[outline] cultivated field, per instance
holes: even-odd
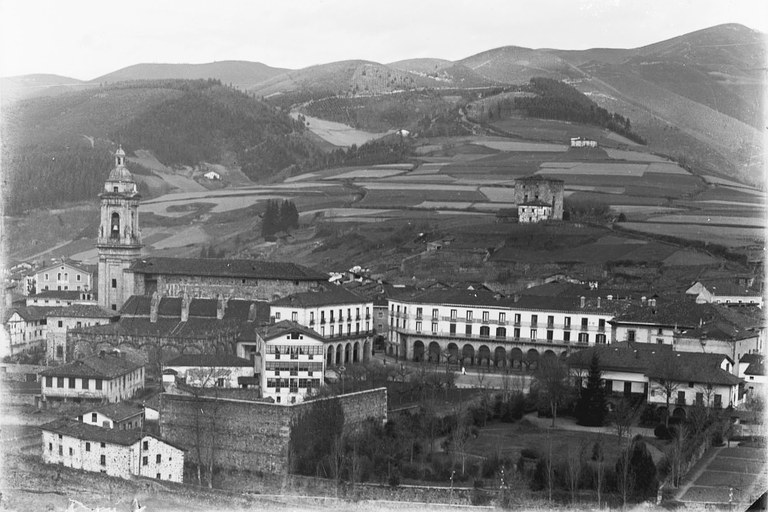
[[[377,139],[395,132],[391,130],[381,133],[373,133],[355,129],[345,124],[340,123],[304,115],[308,124],[307,128],[324,140],[336,146],[344,147],[348,147],[354,144],[359,146],[369,141]],[[292,112],[291,115],[294,119],[298,119],[299,112]]]

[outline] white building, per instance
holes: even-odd
[[[258,371],[251,360],[235,356],[222,354],[183,354],[165,363],[165,370],[172,370],[176,372],[177,377],[183,380],[187,385],[198,387],[217,387],[230,388],[245,387],[244,382],[249,382]]]
[[[85,291],[93,289],[93,272],[84,266],[75,262],[66,260],[62,260],[53,263],[40,269],[35,273],[36,291],[39,292],[47,290],[62,290]]]
[[[89,409],[82,414],[78,415],[77,420],[84,423],[104,428],[109,428],[119,430],[141,429],[143,425],[144,413],[144,408],[140,405],[124,402],[106,405],[95,409]]]
[[[300,402],[309,394],[324,384],[325,360],[326,345],[322,337],[318,336],[316,332],[295,322],[285,320],[256,330],[256,343],[238,342],[237,347],[237,355],[244,358],[252,357],[260,369],[260,381],[262,397],[274,399],[276,403],[288,404]]]
[[[50,368],[40,373],[42,400],[47,401],[102,401],[112,403],[131,398],[144,387],[145,373],[143,364],[134,362],[127,358],[124,353],[114,352],[106,354],[103,350],[100,354],[77,360],[65,365]]]
[[[204,178],[211,180],[220,180],[221,178],[220,174],[218,172],[214,171],[209,171],[204,174]]]
[[[698,281],[687,290],[686,294],[694,296],[697,303],[710,303],[721,304],[731,306],[755,306],[762,307],[763,303],[763,296],[759,291],[753,290],[744,283],[738,283],[731,279],[719,279],[715,280]]]
[[[535,200],[537,201],[529,201],[518,205],[518,223],[535,223],[547,221],[552,219],[552,213],[553,209],[551,204],[541,201]]]
[[[17,306],[6,309],[3,313],[3,328],[0,332],[0,357],[19,354],[38,348],[44,348],[47,332],[47,313],[49,308],[30,306]]]
[[[612,343],[613,336],[609,322],[616,312],[627,306],[623,301],[577,297],[553,297],[523,296],[515,298],[504,298],[484,290],[449,289],[429,291],[413,298],[389,299],[389,352],[396,357],[415,361],[446,362],[466,366],[471,365],[518,366],[535,364],[541,354],[563,355],[573,348]]]
[[[597,147],[597,141],[589,139],[582,137],[570,137],[570,147]]]
[[[99,427],[66,418],[53,421],[40,427],[42,432],[42,461],[48,464],[60,464],[66,467],[101,473],[122,478],[143,477],[182,483],[183,477],[184,450],[140,429],[120,430]]]

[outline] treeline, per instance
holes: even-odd
[[[595,125],[608,129],[640,144],[646,144],[645,140],[638,134],[632,131],[630,120],[616,113],[612,113],[598,105],[586,96],[571,86],[560,81],[547,78],[537,77],[531,79],[526,90],[536,95],[532,97],[514,97],[514,109],[523,111],[531,117],[560,120]]]
[[[261,233],[263,237],[271,236],[281,231],[287,232],[291,229],[295,229],[299,227],[299,213],[294,203],[289,200],[280,201],[276,199],[270,199],[267,203],[266,209],[262,218],[262,222]]]

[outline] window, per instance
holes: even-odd
[[[72,377],[69,377],[69,383],[68,387],[73,389],[75,388],[76,378]]]
[[[465,327],[465,332],[466,336],[471,336],[472,334],[472,326],[471,324],[467,324]]]
[[[439,316],[439,310],[437,309],[432,309],[432,318],[433,320],[437,320]]]
[[[663,335],[663,330],[662,328],[658,328],[657,333],[657,335]]]
[[[58,448],[58,454],[61,456],[63,456],[63,446],[59,445]]]
[[[76,281],[79,281],[77,282],[81,281],[81,276],[78,272],[78,274],[76,274]]]
[[[683,391],[679,391],[678,393],[677,400],[677,404],[681,405],[685,405],[686,403],[685,392]]]
[[[627,340],[631,342],[634,342],[636,338],[636,331],[634,330],[628,330],[627,333]]]
[[[417,307],[416,310],[416,317],[417,319],[421,319],[422,317],[422,311],[423,311],[421,307]]]
[[[161,474],[159,473],[156,474],[156,479],[161,479]],[[170,476],[169,477],[170,479]]]
[[[62,276],[60,272],[58,273],[57,274],[57,280],[59,281],[61,280],[61,276]]]
[[[95,379],[95,389],[98,390],[102,390],[102,379]]]
[[[116,287],[117,289],[117,279],[113,278],[111,281],[111,288],[115,289]]]
[[[530,332],[530,339],[535,341],[537,338],[537,330],[535,329],[531,329]]]
[[[46,376],[46,387],[53,387],[52,380],[53,382],[53,377],[48,376],[47,378]],[[62,347],[58,347],[56,348],[60,348]]]
[[[149,446],[149,444],[147,440],[143,441],[143,450],[148,450]]]
[[[516,340],[520,338],[520,328],[514,328],[513,335],[514,335],[514,339],[516,339]]]
[[[162,460],[161,454],[157,454],[156,457],[156,463],[161,463],[161,458]]]
[[[597,334],[596,337],[596,343],[601,344],[605,344],[606,342],[606,335],[604,334]]]
[[[517,313],[514,316],[514,322],[517,326],[518,325],[521,323],[521,314]]]
[[[489,320],[489,312],[487,311],[483,311],[482,314],[482,321],[484,322],[488,322]]]
[[[506,336],[506,328],[502,327],[497,327],[496,330],[496,337],[499,338],[505,338]]]
[[[89,380],[91,379],[86,378],[82,378],[81,381],[81,389],[85,390],[89,389]]]
[[[309,318],[310,325],[314,324],[315,320],[315,314],[314,312],[310,312],[310,320]]]
[[[703,405],[703,393],[701,392],[697,392],[695,397],[695,401],[696,405]]]
[[[534,315],[531,315],[531,325],[532,327],[537,325],[538,319],[538,315]]]
[[[552,342],[554,338],[554,331],[552,330],[547,330],[546,337],[546,338],[548,342]]]
[[[416,328],[416,332],[421,332],[422,328],[422,322],[420,321],[416,321],[415,326],[416,324],[415,330]]]
[[[502,312],[500,312],[499,315],[499,323],[505,323],[506,321],[506,314]]]
[[[456,320],[457,316],[457,310],[455,309],[451,309],[450,312],[450,319],[452,320]]]
[[[44,280],[49,280],[49,275],[50,274],[46,273],[44,275]]]
[[[449,331],[450,335],[455,335],[456,333],[456,325],[455,323],[451,323],[450,325],[449,323]]]
[[[49,451],[52,451],[52,443],[49,443]]]
[[[105,448],[106,446],[104,442],[101,442],[100,445],[101,448]]]
[[[467,322],[471,322],[473,318],[473,312],[470,310],[469,309],[466,313],[466,320]]]
[[[95,412],[91,414],[91,423],[97,423],[97,412],[96,414]]]
[[[551,328],[552,327],[554,326],[554,317],[553,315],[549,315],[547,318],[547,327]]]
[[[598,328],[599,330],[604,331],[605,329],[605,319],[599,319],[598,322]]]
[[[142,461],[142,465],[144,465],[144,466],[148,465],[148,456],[143,456]]]
[[[587,333],[579,333],[578,338],[579,343],[588,343],[589,341],[589,334]]]
[[[490,329],[488,326],[484,325],[480,327],[480,336],[485,338],[489,337],[490,333]]]
[[[438,329],[438,323],[436,322],[432,322],[431,327],[432,333],[436,334]]]
[[[291,315],[291,320],[294,322],[298,322],[298,312],[292,312]]]
[[[69,447],[69,456],[73,456],[73,448],[71,447]]]
[[[57,325],[60,329],[61,328],[63,327],[63,322],[62,320],[58,320]]]
[[[588,319],[586,318],[582,318],[581,321],[581,329],[583,330],[587,330],[588,328]]]

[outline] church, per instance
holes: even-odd
[[[256,327],[269,321],[269,302],[298,293],[322,290],[328,286],[328,276],[305,266],[284,262],[245,260],[158,257],[143,255],[138,207],[141,199],[135,180],[126,166],[126,154],[120,146],[115,153],[115,163],[100,194],[100,225],[96,244],[98,251],[98,303],[104,310],[120,312],[120,321],[108,325],[74,328],[67,332],[67,359],[71,360],[106,350],[119,349],[145,361],[149,372],[159,373],[163,360],[185,353],[233,353],[236,343],[251,341]]]

